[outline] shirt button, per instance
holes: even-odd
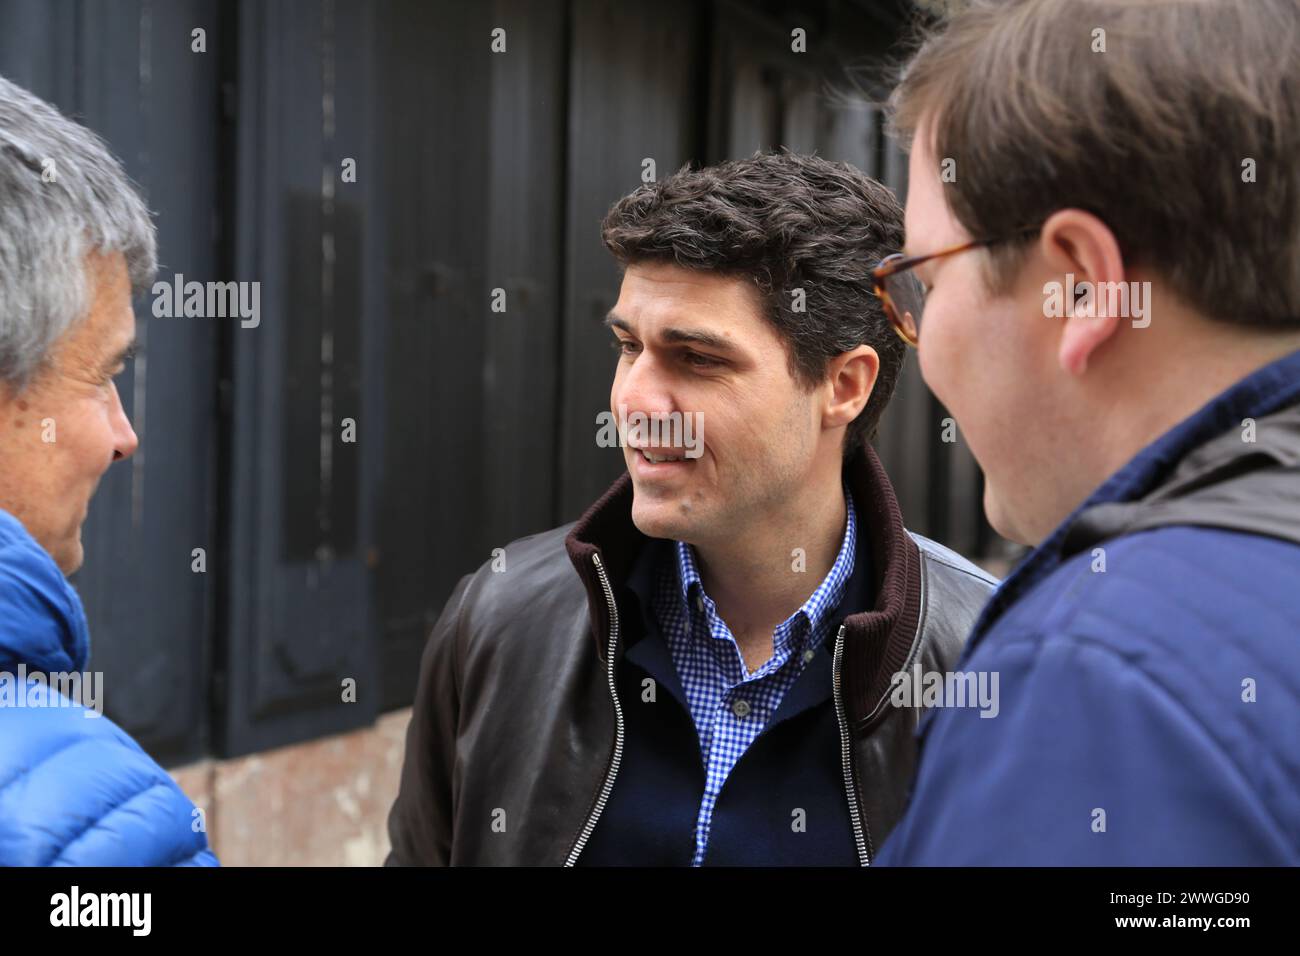
[[[815,651],[810,648],[804,651],[802,657],[804,662],[807,663],[811,662],[815,657]]]
[[[751,706],[745,699],[739,699],[732,704],[732,710],[736,717],[741,718],[748,716],[751,711]]]

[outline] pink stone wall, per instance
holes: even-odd
[[[224,866],[380,866],[389,849],[386,827],[387,814],[396,795],[410,708],[384,715],[370,728],[229,760],[206,760],[173,770],[171,775],[204,813],[209,841]]]

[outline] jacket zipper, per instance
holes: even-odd
[[[608,685],[615,711],[616,733],[614,750],[604,783],[590,814],[564,865],[572,868],[591,835],[612,790],[613,784],[620,765],[624,741],[624,722],[621,704],[617,693],[615,671],[615,655],[619,633],[619,621],[614,595],[599,554],[594,552],[592,558],[603,588],[609,608],[611,625],[608,649],[606,656]]]
[[[835,709],[839,726],[843,773],[855,843],[860,865],[869,867],[870,859],[867,842],[870,832],[860,811],[853,775],[851,740],[842,695],[841,671],[846,625],[841,625],[837,634],[833,662],[833,690]]]

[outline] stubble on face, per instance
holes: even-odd
[[[811,394],[792,378],[785,344],[761,312],[762,302],[745,281],[656,264],[629,267],[613,314],[628,325],[618,334],[637,339],[635,360],[648,363],[635,371],[628,356],[622,356],[611,393],[612,410],[625,403],[629,411],[699,413],[703,421],[702,455],[659,480],[638,467],[638,450],[625,448],[625,458],[634,483],[633,522],[647,536],[677,540],[704,547],[747,536],[751,525],[769,520],[796,498],[808,469],[815,427]],[[723,365],[708,369],[694,368],[673,343],[674,331],[700,330],[730,343],[731,350],[699,350],[723,360]]]

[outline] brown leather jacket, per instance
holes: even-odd
[[[572,865],[582,851],[616,782],[624,745],[623,710],[616,691],[615,668],[621,656],[619,593],[646,537],[631,522],[631,477],[625,473],[576,523],[516,540],[504,549],[504,569],[495,573],[491,561],[456,585],[433,631],[422,659],[398,795],[388,819],[392,848],[386,865]],[[845,478],[858,506],[860,532],[871,536],[876,605],[846,617],[835,638],[833,696],[840,727],[845,791],[861,864],[867,865],[902,813],[918,755],[913,734],[922,710],[892,706],[889,699],[892,675],[903,670],[949,671],[996,580],[944,547],[906,531],[892,487],[874,451],[869,447],[845,465]]]

